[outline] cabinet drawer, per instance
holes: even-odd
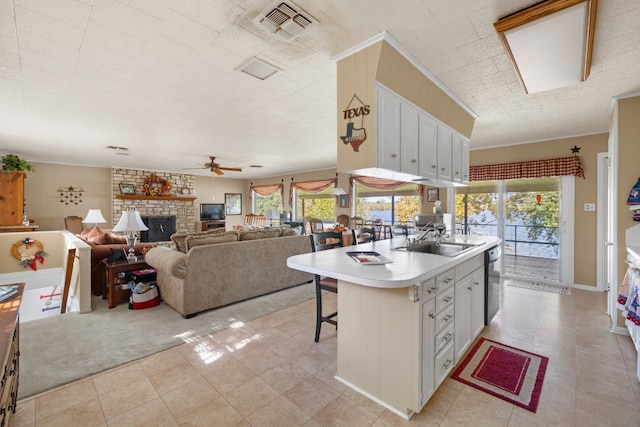
[[[436,284],[435,283],[435,279],[432,278],[423,282],[422,283],[422,289],[423,297],[424,299],[428,299],[432,297],[436,294],[437,290]]]
[[[453,304],[441,312],[436,314],[435,325],[435,331],[437,335],[443,328],[449,325],[454,325],[454,306]]]
[[[455,279],[455,273],[453,268],[441,274],[436,277],[436,286],[439,292],[444,290],[449,287],[454,285]]]
[[[440,332],[436,335],[434,349],[435,347],[435,353],[438,353],[444,346],[453,341],[454,335],[454,324],[450,324],[450,325],[446,327]]]
[[[452,286],[444,291],[439,293],[436,297],[436,313],[440,312],[448,306],[453,304],[455,293],[455,287]]]
[[[435,360],[435,381],[436,387],[439,386],[453,368],[454,366],[454,351],[453,342],[450,342],[436,355]]]

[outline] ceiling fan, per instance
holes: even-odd
[[[224,167],[220,166],[220,164],[215,162],[215,156],[210,156],[210,162],[203,164],[204,167],[196,168],[184,168],[184,170],[191,169],[209,169],[218,175],[223,175],[224,171],[233,171],[242,172],[242,168],[236,168]]]

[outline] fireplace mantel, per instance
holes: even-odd
[[[156,196],[134,195],[127,195],[121,194],[115,196],[118,198],[124,200],[157,200],[180,201],[188,201],[192,202],[196,200],[196,197],[172,196]]]

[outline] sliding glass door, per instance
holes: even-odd
[[[572,260],[572,248],[563,248],[564,240],[569,234],[573,238],[562,218],[572,218],[573,191],[566,192],[571,201],[562,199],[561,182],[572,189],[573,177],[548,177],[544,178],[473,182],[467,187],[461,187],[456,190],[456,229],[459,234],[476,234],[497,236],[502,239],[503,251],[502,274],[507,277],[519,278],[551,283],[573,281],[572,266],[567,264],[563,272],[561,261],[563,257],[568,260]],[[570,210],[571,217],[562,213]]]

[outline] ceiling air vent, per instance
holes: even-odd
[[[270,6],[256,17],[253,22],[257,25],[267,29],[270,32],[279,36],[287,41],[292,41],[301,34],[314,23],[317,22],[308,13],[304,11],[292,2],[287,2],[277,1]]]

